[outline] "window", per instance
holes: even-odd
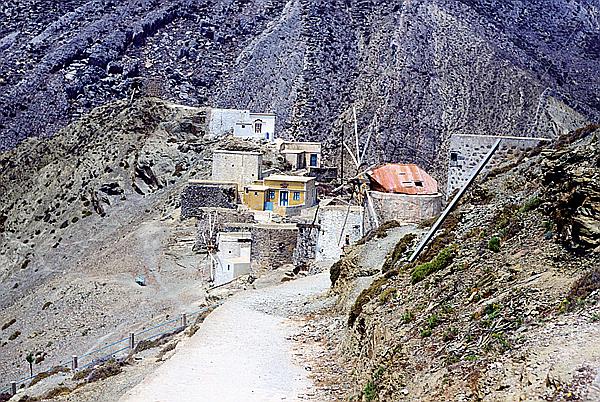
[[[281,206],[286,206],[286,208],[289,204],[289,192],[287,191],[280,191],[279,194],[280,195],[279,204]]]
[[[454,152],[451,152],[451,161],[456,162],[458,159],[458,153]]]
[[[296,201],[300,201],[300,192],[296,191],[293,194],[293,200]]]
[[[262,121],[258,120],[254,123],[254,130],[256,134],[261,134],[262,132]]]
[[[315,167],[317,166],[318,156],[316,153],[314,153],[310,155],[310,165],[311,167]]]
[[[419,181],[415,181],[415,186],[419,187],[423,187],[423,182]]]
[[[274,200],[275,198],[275,191],[273,190],[269,190],[269,191],[267,196],[268,200]]]
[[[258,196],[258,192],[254,192],[254,196]]]

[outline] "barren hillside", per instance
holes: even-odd
[[[328,380],[354,385],[354,395],[369,401],[427,400],[502,401],[525,400],[598,400],[600,396],[600,351],[597,340],[600,335],[600,213],[600,133],[595,126],[562,137],[554,148],[535,152],[521,161],[492,172],[475,187],[446,222],[444,228],[414,264],[405,262],[408,254],[418,237],[384,230],[353,248],[331,271],[334,292],[340,295],[339,309],[346,314],[338,329],[342,335],[331,333],[331,326],[320,334],[326,338],[332,337],[341,343],[337,355],[353,375],[348,379],[334,376]],[[392,236],[398,244],[373,271],[370,251],[383,242],[389,243]]]
[[[442,169],[440,148],[450,133],[487,134],[561,134],[600,114],[599,87],[599,5],[597,1],[477,1],[455,0],[416,1],[312,0],[141,0],[122,2],[103,0],[73,0],[57,2],[46,0],[9,0],[0,4],[0,149],[9,149],[26,137],[51,135],[91,108],[128,95],[138,78],[148,93],[191,106],[206,104],[277,112],[279,133],[297,138],[326,140],[328,150],[338,156],[341,127],[349,128],[352,106],[357,106],[361,130],[374,132],[369,161],[406,159]]]

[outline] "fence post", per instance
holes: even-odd
[[[16,381],[11,381],[11,391],[12,395],[16,395],[17,391],[17,385]]]
[[[187,325],[187,313],[182,313],[182,319],[181,317],[182,323],[182,327],[184,327],[184,329]]]
[[[132,351],[135,347],[135,335],[132,331],[129,336],[129,347]]]
[[[72,369],[73,371],[77,369],[78,367],[78,356],[76,355],[72,355]]]

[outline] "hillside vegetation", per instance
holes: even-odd
[[[429,400],[499,401],[504,400],[596,400],[600,397],[600,347],[597,341],[600,331],[600,130],[591,126],[560,138],[553,148],[536,150],[519,161],[508,162],[474,187],[446,221],[443,228],[415,263],[407,263],[406,258],[415,241],[412,235],[399,236],[398,246],[380,264],[385,269],[355,298],[348,311],[346,333],[340,355],[353,370],[354,395],[368,401]],[[362,277],[360,251],[371,249],[382,240],[374,237],[362,245],[357,246],[336,266],[338,278]],[[345,301],[358,283],[340,279],[332,289]]]

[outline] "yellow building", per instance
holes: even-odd
[[[316,193],[315,178],[311,177],[282,175],[272,175],[259,182],[245,187],[243,196],[244,204],[253,210],[263,211],[267,210],[283,216],[292,215],[299,213],[300,209],[314,206],[316,203]]]

